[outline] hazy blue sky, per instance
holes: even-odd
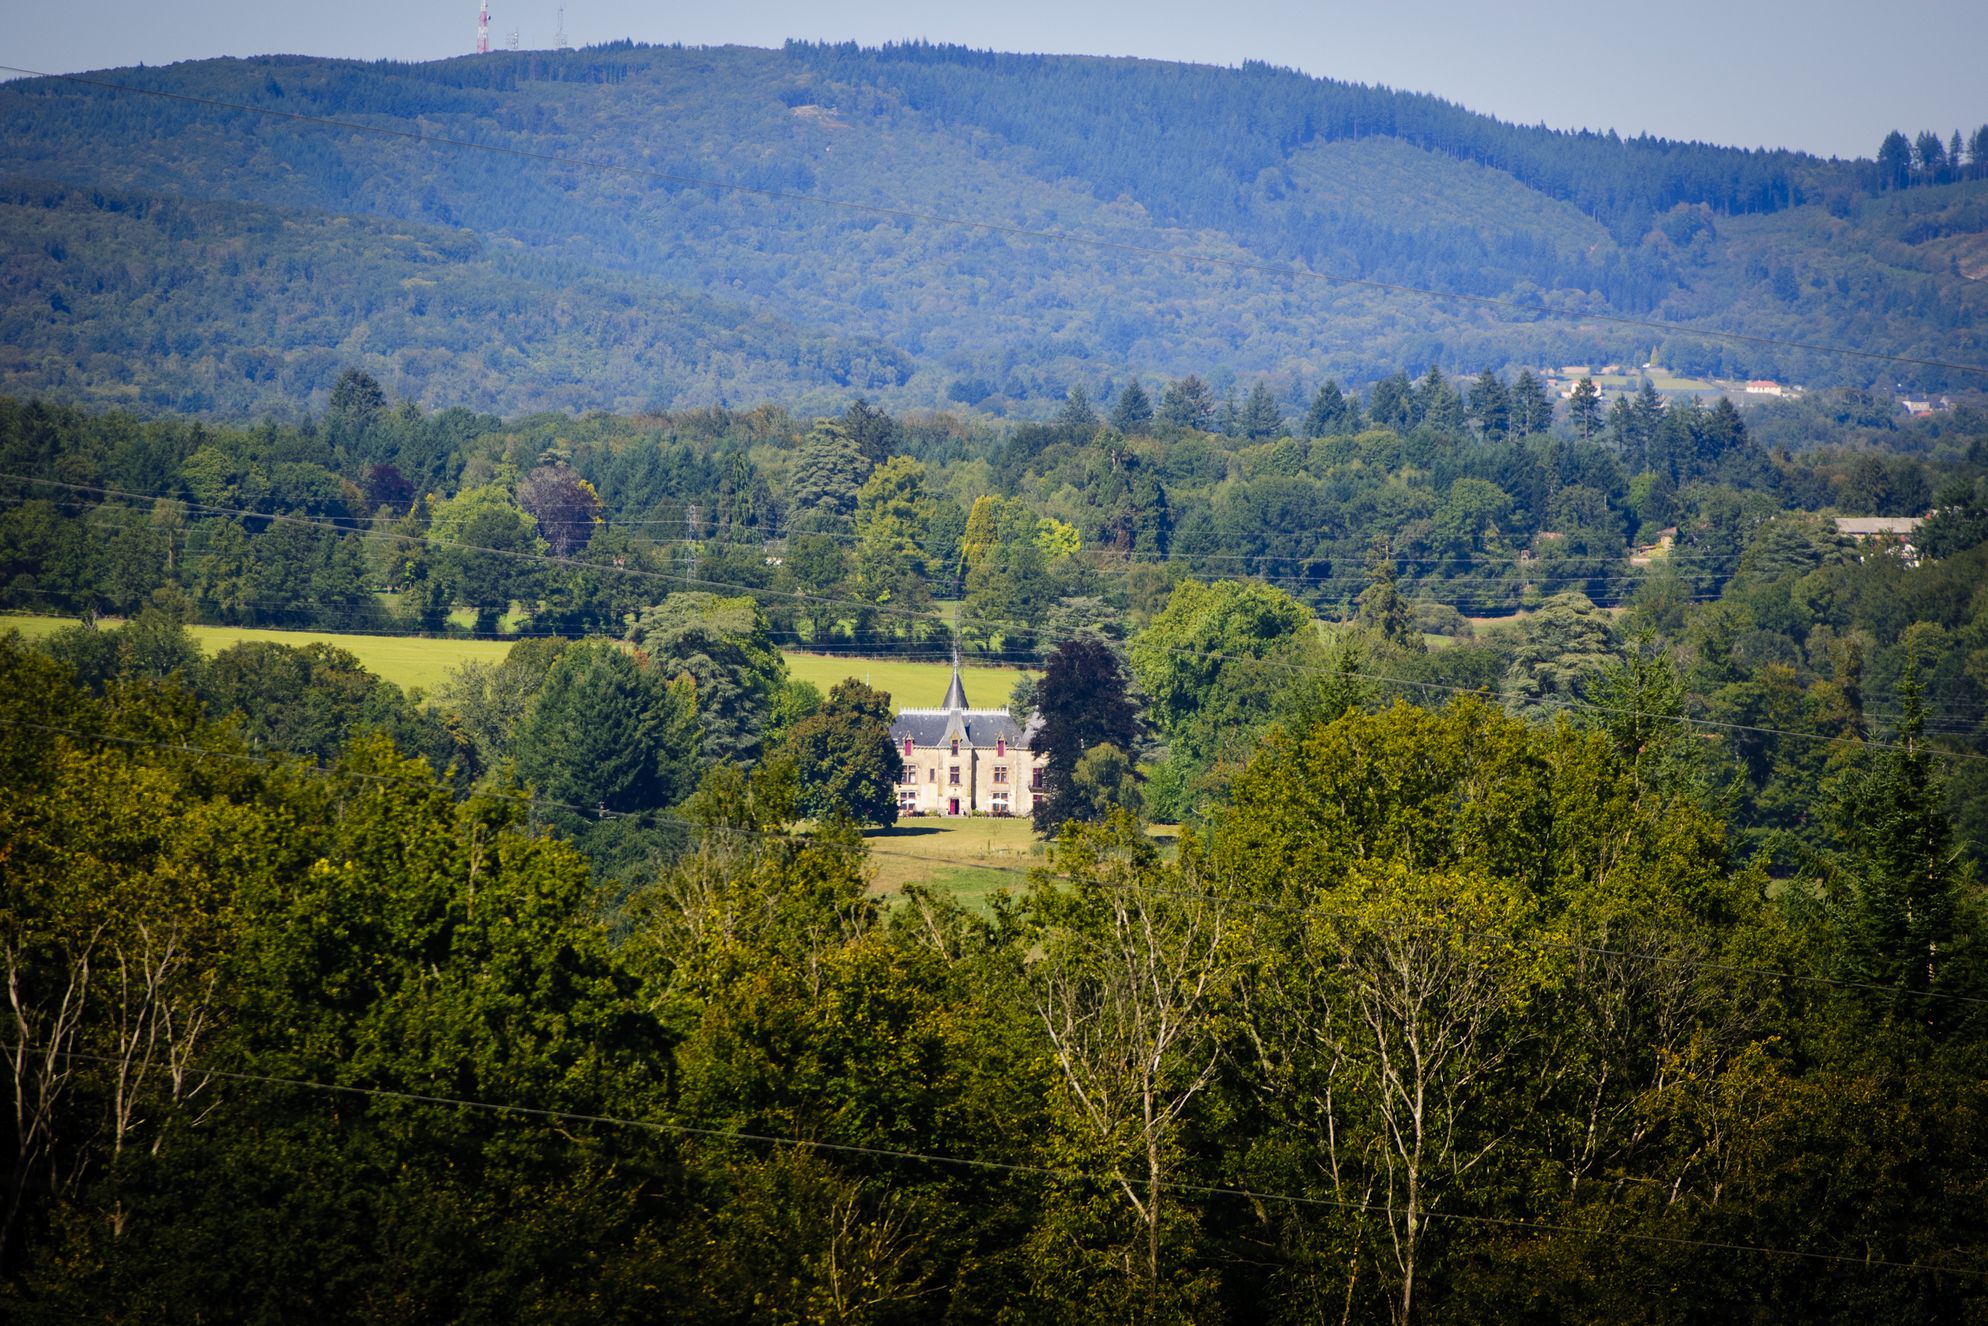
[[[1346,0],[1164,0],[1138,5],[1006,0],[961,4],[883,0],[848,7],[780,0],[665,5],[627,0],[571,0],[565,28],[574,45],[629,37],[645,41],[772,46],[789,36],[876,41],[917,37],[1005,49],[1135,55],[1228,64],[1255,57],[1333,77],[1427,91],[1509,120],[1868,156],[1888,128],[1970,131],[1988,120],[1988,4],[1978,0],[1684,0],[1599,7],[1566,3]],[[339,0],[276,5],[265,0],[14,0],[0,62],[62,72],[226,54],[286,53],[424,59],[468,52],[473,46],[476,0]],[[552,46],[559,0],[493,0],[494,45],[515,27],[525,47]]]

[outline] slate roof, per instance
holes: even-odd
[[[893,742],[900,745],[908,736],[916,747],[936,747],[946,742],[948,732],[957,720],[967,746],[976,749],[992,749],[1003,740],[1011,748],[1027,749],[1040,721],[1034,716],[1026,727],[1017,723],[1005,709],[980,710],[968,708],[962,680],[956,664],[942,707],[933,709],[902,709],[891,728]]]
[[[1027,731],[1004,710],[930,709],[932,710],[901,710],[891,729],[894,742],[901,744],[908,735],[918,747],[936,747],[944,742],[955,718],[959,718],[966,745],[978,749],[993,749],[998,741],[1005,741],[1009,747],[1027,747]]]

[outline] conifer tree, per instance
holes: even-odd
[[[1578,435],[1584,440],[1591,440],[1601,425],[1602,413],[1600,393],[1591,378],[1583,376],[1576,385],[1569,400],[1569,416]]]
[[[1242,435],[1253,440],[1275,437],[1284,432],[1284,422],[1281,411],[1267,384],[1260,379],[1253,387],[1242,409],[1239,424]]]
[[[1468,397],[1469,416],[1486,440],[1502,440],[1510,428],[1512,409],[1512,397],[1503,381],[1487,366],[1471,386]]]
[[[1195,374],[1171,382],[1163,395],[1159,413],[1160,422],[1176,428],[1206,431],[1216,410],[1212,392],[1204,380]]]
[[[1846,954],[1856,978],[1912,995],[1949,989],[1958,907],[1966,869],[1954,844],[1945,806],[1945,783],[1926,744],[1924,695],[1915,660],[1909,656],[1898,694],[1903,716],[1890,744],[1864,773],[1847,778],[1838,798],[1837,820],[1854,886],[1843,916]]]
[[[1141,433],[1151,426],[1154,415],[1151,399],[1136,376],[1120,392],[1110,418],[1111,426],[1121,434],[1131,435]]]
[[[1305,418],[1304,427],[1305,436],[1313,439],[1347,431],[1351,411],[1347,399],[1336,379],[1328,379],[1315,393]]]
[[[1551,398],[1539,377],[1528,368],[1521,371],[1512,387],[1512,405],[1511,430],[1515,436],[1522,438],[1549,431],[1553,421],[1553,407]]]

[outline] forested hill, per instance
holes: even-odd
[[[1328,375],[1359,385],[1416,364],[1456,371],[1648,359],[1686,373],[1923,388],[1973,385],[1940,371],[1545,316],[1617,314],[1934,360],[1988,360],[1988,193],[1977,178],[1882,192],[1873,164],[1507,125],[1431,97],[1315,79],[1285,70],[985,53],[938,47],[651,48],[622,45],[574,53],[511,52],[417,65],[271,57],[108,72],[102,81],[175,94],[178,100],[49,79],[0,86],[1,390],[236,417],[322,402],[341,370],[360,366],[395,392],[436,408],[636,410],[777,399],[827,409],[861,393],[897,408],[948,405],[1039,415],[1077,383],[1104,396],[1132,375],[1202,374],[1220,387],[1262,376],[1293,405]],[[1227,261],[1211,266],[824,205],[809,197],[1070,234]],[[1518,308],[1475,307],[1236,268],[1265,260],[1327,274],[1511,300]],[[471,150],[264,113],[313,117],[633,168],[642,173]]]

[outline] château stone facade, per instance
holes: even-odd
[[[1030,749],[1039,719],[1018,725],[1006,710],[969,708],[956,660],[950,686],[939,709],[902,709],[892,727],[892,737],[903,763],[898,792],[899,815],[1029,815],[1041,788],[1045,759]]]

